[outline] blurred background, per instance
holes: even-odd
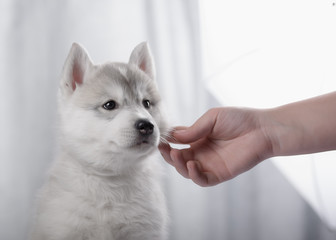
[[[230,105],[263,108],[271,107],[336,90],[336,5],[334,1],[324,0],[286,0],[282,1],[250,0],[105,0],[98,1],[80,0],[46,1],[42,0],[0,0],[0,215],[0,240],[26,240],[32,218],[34,198],[43,181],[57,149],[56,132],[56,98],[61,70],[72,42],[78,42],[85,46],[94,62],[117,61],[128,61],[131,50],[141,41],[149,41],[156,62],[157,79],[170,121],[174,125],[190,125],[210,107]],[[202,240],[206,239],[251,240],[329,240],[336,239],[336,156],[334,151],[320,154],[275,159],[263,162],[253,169],[228,182],[209,188],[201,188],[181,176],[160,158],[166,170],[164,184],[171,219],[170,240]]]

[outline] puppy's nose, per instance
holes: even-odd
[[[145,136],[147,135],[151,135],[153,133],[154,125],[150,122],[148,120],[142,119],[140,120],[138,120],[135,124],[135,128],[140,131],[139,132],[140,134]]]

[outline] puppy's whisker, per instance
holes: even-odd
[[[163,137],[160,137],[160,143],[165,144],[169,144],[169,141]]]
[[[164,143],[168,144],[169,142],[169,140],[167,140],[171,137],[167,134],[161,134],[160,138],[160,142],[163,143]]]
[[[168,130],[162,132],[160,136],[160,142],[163,143],[169,144],[171,142],[176,142],[176,141],[175,137],[172,134],[172,132],[173,128],[171,128],[167,129]]]

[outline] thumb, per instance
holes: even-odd
[[[188,127],[184,127],[176,128],[173,133],[173,136],[176,141],[185,144],[191,143],[196,141],[202,138],[207,136],[211,133],[214,126],[216,122],[217,117],[217,113],[216,109],[212,109],[208,111],[195,122],[192,126]]]

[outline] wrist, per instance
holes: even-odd
[[[304,153],[301,144],[303,140],[304,130],[301,124],[297,123],[295,118],[292,118],[291,114],[282,107],[277,108],[269,109],[264,111],[263,116],[263,122],[261,126],[263,126],[265,135],[269,142],[270,147],[270,151],[269,153],[270,157],[292,155]]]

